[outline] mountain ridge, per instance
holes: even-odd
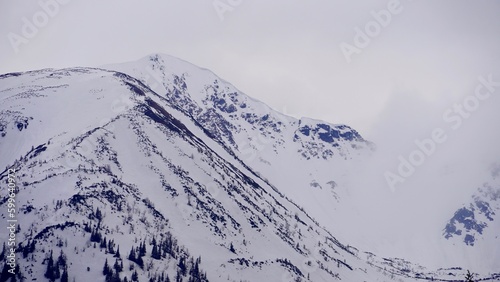
[[[305,147],[292,140],[301,119],[281,118],[273,112],[264,121],[265,111],[257,109],[256,120],[252,123],[234,111],[230,105],[234,104],[237,110],[253,106],[239,92],[231,97],[232,89],[226,85],[218,86],[229,91],[216,91],[209,77],[211,88],[198,81],[183,81],[181,73],[172,77],[171,84],[165,83],[166,97],[151,88],[147,79],[116,71],[93,68],[57,69],[0,76],[1,120],[4,136],[0,138],[3,165],[17,170],[18,195],[20,230],[17,234],[20,270],[26,277],[41,278],[56,271],[43,262],[63,251],[69,263],[56,266],[59,272],[66,269],[72,278],[103,281],[108,276],[132,279],[137,272],[139,281],[166,281],[166,277],[197,281],[270,281],[330,281],[335,278],[350,281],[385,281],[392,276],[407,281],[431,277],[452,281],[462,273],[461,268],[452,272],[432,271],[400,259],[381,258],[336,239],[332,234],[341,230],[322,226],[325,222],[308,213],[313,207],[296,203],[297,195],[305,197],[303,187],[295,191],[276,180],[286,172],[276,158],[268,157],[288,152],[293,156],[281,162],[304,160],[311,162],[311,168],[330,162],[337,168],[357,157],[357,151],[372,150],[365,140],[356,140],[356,134],[344,139],[340,135],[350,130],[334,132],[336,124],[310,129],[308,142],[325,142],[324,147],[312,146],[308,152],[316,152],[308,161],[299,150]],[[328,196],[327,200],[347,198],[342,181],[327,182],[312,176],[299,182]],[[216,99],[193,98],[196,102],[181,99],[197,90],[211,90]],[[125,268],[112,267],[112,275],[101,273],[106,260],[124,264]],[[318,153],[329,149],[335,153],[324,158]],[[320,138],[336,140],[339,149]],[[2,192],[1,206],[5,207],[7,196]],[[362,148],[349,148],[351,143],[367,146]],[[276,168],[274,176],[263,168]],[[5,209],[1,209],[2,218],[6,218]],[[303,173],[287,173],[302,177]],[[116,256],[118,245],[122,255]],[[231,129],[230,135],[224,129]]]

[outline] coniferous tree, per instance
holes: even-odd
[[[185,257],[183,256],[181,256],[179,260],[178,266],[179,268],[179,270],[182,276],[186,276],[187,272],[187,269],[185,261]]]
[[[60,270],[57,264],[55,265],[54,266],[54,275],[55,279],[61,278],[60,277],[61,275]]]
[[[96,210],[95,216],[96,218],[99,222],[102,220],[102,213],[98,207]]]
[[[115,263],[113,267],[116,271],[118,273],[122,271],[123,269],[123,264],[121,263],[119,263],[118,258],[115,261]]]
[[[137,271],[134,271],[131,278],[133,280],[131,281],[137,282],[138,280],[138,275]]]
[[[107,276],[109,274],[110,270],[110,269],[107,258],[106,257],[105,263],[103,269],[103,275]]]
[[[155,259],[161,259],[161,257],[159,249],[156,244],[154,244],[151,252],[151,257]]]
[[[114,257],[118,258],[122,258],[121,257],[119,249],[119,245],[118,244],[117,250],[114,256]]]
[[[66,257],[62,250],[61,249],[60,255],[59,255],[57,263],[58,267],[62,267],[64,269],[67,265],[66,261]]]
[[[111,280],[113,282],[122,282],[121,280],[118,272],[113,272]]]
[[[49,280],[52,279],[53,260],[52,255],[52,251],[51,249],[50,256],[48,259],[47,266],[45,274],[45,277],[49,279]]]
[[[105,280],[107,282],[113,282],[113,274],[114,276],[112,269],[109,269],[109,270],[106,275]]]
[[[139,256],[142,257],[146,255],[146,245],[144,240],[140,246]]]
[[[108,252],[112,254],[115,254],[114,247],[114,240],[109,240],[108,245]]]
[[[22,247],[23,258],[27,258],[28,254],[34,252],[35,248],[35,241],[29,240],[27,244],[23,249]]]
[[[107,239],[105,236],[104,238],[101,242],[100,244],[100,248],[106,249],[107,247]]]
[[[131,250],[128,257],[129,260],[135,262],[136,260],[136,253],[134,247],[132,246]]]
[[[69,278],[67,270],[67,268],[64,268],[63,274],[62,274],[61,278],[61,282],[69,282]]]
[[[0,274],[0,281],[9,281],[9,278],[14,277],[14,278],[11,279],[15,279],[15,277],[10,273],[9,272],[10,267],[6,264],[8,263],[4,263],[4,266],[2,272]]]
[[[91,234],[91,239],[90,237],[91,242],[100,242],[102,238],[102,236],[100,232],[98,231],[98,227],[94,229],[92,229]]]
[[[180,272],[181,271],[177,271],[176,276],[175,278],[176,282],[182,282],[182,276]]]
[[[471,271],[467,270],[467,273],[465,278],[466,280],[464,281],[469,282],[474,282],[474,280],[473,280],[475,275],[469,272]]]
[[[139,256],[136,261],[136,262],[142,270],[144,267],[144,262],[141,256]]]
[[[89,233],[93,232],[92,231],[91,227],[89,223],[84,222],[84,231]]]
[[[50,281],[55,281],[60,276],[58,267],[54,264],[53,255],[52,249],[50,252],[50,255],[48,259],[46,271],[44,275]]]

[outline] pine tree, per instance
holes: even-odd
[[[133,280],[131,281],[137,282],[138,280],[138,275],[137,271],[134,271],[131,278]]]
[[[140,246],[139,256],[142,257],[146,255],[146,245],[144,240]]]
[[[52,272],[53,264],[52,251],[51,249],[50,256],[48,259],[46,271],[44,275],[44,276],[50,280],[51,278],[52,280]]]
[[[62,267],[63,269],[67,266],[66,261],[66,257],[61,249],[60,255],[59,255],[57,263],[58,267]]]
[[[107,276],[109,274],[110,270],[110,269],[107,258],[106,257],[105,263],[103,269],[103,275]]]
[[[185,261],[185,257],[183,256],[181,256],[179,260],[178,266],[179,268],[179,270],[182,275],[182,276],[186,276],[187,270],[187,269]]]
[[[464,281],[469,282],[474,282],[474,280],[473,280],[475,275],[469,272],[471,271],[467,270],[467,273],[465,278],[466,280]]]
[[[179,271],[177,271],[176,276],[175,278],[176,282],[182,282],[182,277]]]
[[[44,276],[51,281],[55,281],[60,276],[58,267],[55,264],[54,266],[53,253],[51,249],[50,254],[50,255],[48,259],[46,272],[45,272]]]
[[[61,274],[60,275],[60,270],[57,264],[56,266],[55,264],[54,269],[54,275],[55,279],[60,278]]]
[[[144,267],[144,262],[141,256],[139,256],[136,261],[136,262],[140,267],[142,270]]]
[[[230,251],[234,253],[236,253],[235,249],[232,242],[230,244]]]
[[[99,223],[102,219],[102,213],[98,207],[96,210],[95,216],[97,220],[98,218]]]
[[[104,238],[101,242],[100,244],[100,248],[106,249],[107,247],[107,239],[105,236]]]
[[[84,222],[83,225],[84,223],[84,231],[90,233],[92,232],[92,230],[89,223]]]
[[[111,254],[115,254],[114,247],[114,240],[109,240],[108,245],[108,252]]]
[[[67,270],[67,268],[64,268],[64,269],[63,273],[61,277],[61,281],[59,282],[69,282],[69,278]]]
[[[91,236],[90,240],[92,241],[90,242],[100,242],[102,238],[102,237],[101,233],[98,230],[98,228],[94,228],[96,229],[92,229]]]
[[[9,278],[14,277],[13,279],[15,279],[15,276],[14,276],[10,273],[9,272],[10,267],[7,264],[7,262],[5,262],[1,273],[0,274],[0,281],[9,281]],[[16,273],[18,273],[17,270],[16,268]]]
[[[123,269],[123,264],[118,262],[118,257],[115,261],[115,262],[114,266],[113,266],[117,273],[121,272]]]
[[[199,264],[201,260],[200,256],[199,258],[197,258],[195,262],[192,257],[190,263],[191,267],[190,274],[194,279],[194,281],[200,281],[201,276],[199,266]]]
[[[114,276],[112,269],[109,269],[109,270],[106,275],[105,280],[107,282],[113,282],[113,274]]]
[[[118,272],[114,272],[112,275],[111,281],[114,282],[121,282],[121,280]]]
[[[132,246],[131,250],[128,257],[129,260],[135,262],[136,260],[136,256],[135,252],[136,254],[134,247]]]
[[[117,250],[114,256],[114,257],[118,258],[122,258],[121,257],[119,249],[119,245],[118,244]]]
[[[151,257],[155,259],[161,259],[161,257],[160,253],[158,249],[159,249],[156,244],[154,244],[151,252]]]

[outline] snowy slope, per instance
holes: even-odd
[[[77,281],[104,280],[102,269],[106,260],[112,265],[114,261],[125,266],[119,275],[130,279],[136,270],[140,282],[154,276],[159,281],[161,277],[183,276],[181,264],[188,265],[189,277],[197,259],[201,257],[201,268],[211,281],[274,281],[300,279],[315,281],[327,281],[337,277],[355,278],[383,276],[371,269],[364,272],[357,269],[368,265],[314,222],[310,217],[236,160],[193,123],[186,125],[173,117],[166,101],[133,79],[122,74],[92,69],[67,69],[63,70],[45,70],[14,76],[3,77],[2,110],[5,132],[1,145],[21,159],[5,157],[7,167],[15,170],[19,190],[16,197],[20,230],[17,234],[20,271],[26,278],[42,278],[47,271],[49,257],[57,258],[62,251],[65,263],[57,267],[61,273],[64,267]],[[143,245],[147,246],[143,263],[132,262],[126,255]],[[19,130],[10,112],[27,117],[31,122]],[[128,106],[116,111],[108,109],[122,100]],[[154,258],[153,249],[165,245],[158,259]],[[9,147],[18,140],[25,140],[25,147]],[[2,192],[2,205],[5,206],[6,193]],[[2,209],[2,218],[7,218],[6,209]],[[177,242],[171,251],[171,243],[172,239]],[[6,178],[7,172],[2,172],[1,179]],[[103,246],[105,239],[109,247]]]
[[[19,271],[25,278],[42,280],[48,269],[51,253],[55,261],[63,251],[65,260],[56,267],[61,273],[64,269],[77,281],[104,281],[103,269],[106,259],[112,269],[115,262],[124,266],[119,276],[130,281],[137,271],[138,281],[166,281],[167,276],[172,280],[197,281],[387,281],[393,278],[403,281],[414,281],[419,278],[455,280],[465,274],[463,269],[433,271],[405,260],[384,258],[356,246],[349,239],[348,221],[356,220],[355,215],[344,213],[353,201],[347,176],[372,150],[373,146],[348,127],[303,118],[299,120],[284,116],[241,93],[209,72],[172,57],[152,56],[147,62],[170,60],[150,67],[165,73],[164,80],[156,85],[137,74],[124,74],[102,69],[78,68],[59,70],[44,70],[0,76],[0,123],[1,127],[0,148],[2,166],[8,168],[0,174],[1,183],[7,182],[9,168],[16,170],[18,219],[21,228],[17,234]],[[2,188],[0,196],[2,227],[7,217],[7,192]],[[147,67],[138,62],[135,67],[149,73]],[[327,224],[329,215],[337,225]],[[371,237],[368,231],[360,237]],[[8,234],[1,233],[3,242]],[[484,272],[483,277],[494,275]]]
[[[353,218],[357,215],[351,212],[353,200],[340,201],[341,198],[348,198],[352,188],[349,177],[355,168],[373,152],[374,144],[365,140],[353,129],[345,125],[338,125],[308,118],[298,119],[284,115],[271,109],[265,104],[250,97],[239,91],[232,85],[209,71],[167,55],[152,55],[136,62],[105,66],[105,68],[126,73],[139,79],[206,130],[229,152],[233,154],[292,199],[300,206],[307,207],[312,216],[328,227],[339,227],[344,230],[352,226]],[[352,240],[352,230],[338,236]],[[341,213],[342,205],[348,209]],[[347,213],[351,214],[346,218]]]
[[[386,162],[385,156],[375,149],[375,145],[366,140],[350,127],[307,118],[296,119],[272,110],[263,103],[251,98],[211,72],[171,56],[154,54],[134,62],[105,66],[107,69],[120,71],[135,77],[153,89],[186,116],[208,132],[218,143],[300,206],[305,208],[311,216],[340,239],[368,251],[391,257],[413,260],[436,268],[462,266],[481,272],[497,272],[500,268],[496,262],[497,252],[494,248],[485,253],[479,248],[465,248],[456,245],[450,240],[443,240],[443,228],[464,198],[459,197],[456,190],[464,190],[460,194],[466,194],[482,182],[468,181],[457,187],[455,179],[462,176],[456,173],[443,174],[441,167],[427,166],[428,174],[422,172],[425,168],[420,169],[421,177],[415,176],[406,190],[392,193],[384,179],[381,162]],[[481,236],[482,245],[489,246],[498,245],[498,238]],[[496,233],[500,232],[496,225],[490,225],[487,232]],[[422,191],[422,187],[436,187]]]

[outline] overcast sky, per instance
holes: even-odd
[[[312,1],[284,0],[168,0],[163,1],[109,0],[60,0],[56,7],[49,4],[45,11],[40,3],[52,3],[56,0],[24,1],[0,0],[0,73],[52,67],[92,66],[136,60],[152,53],[170,54],[211,70],[247,94],[263,101],[275,109],[297,117],[307,116],[335,123],[347,123],[369,138],[377,140],[381,132],[404,130],[412,125],[428,130],[442,122],[439,114],[474,91],[478,75],[494,74],[500,81],[500,1],[362,1],[345,1],[323,0]],[[366,27],[371,33],[362,45],[355,45],[356,28],[366,33]],[[356,50],[348,59],[341,48],[343,42]],[[387,123],[398,115],[407,116],[395,124]],[[377,13],[387,22],[377,23],[373,12]],[[438,113],[430,119],[432,110]],[[38,30],[33,32],[31,24]]]

